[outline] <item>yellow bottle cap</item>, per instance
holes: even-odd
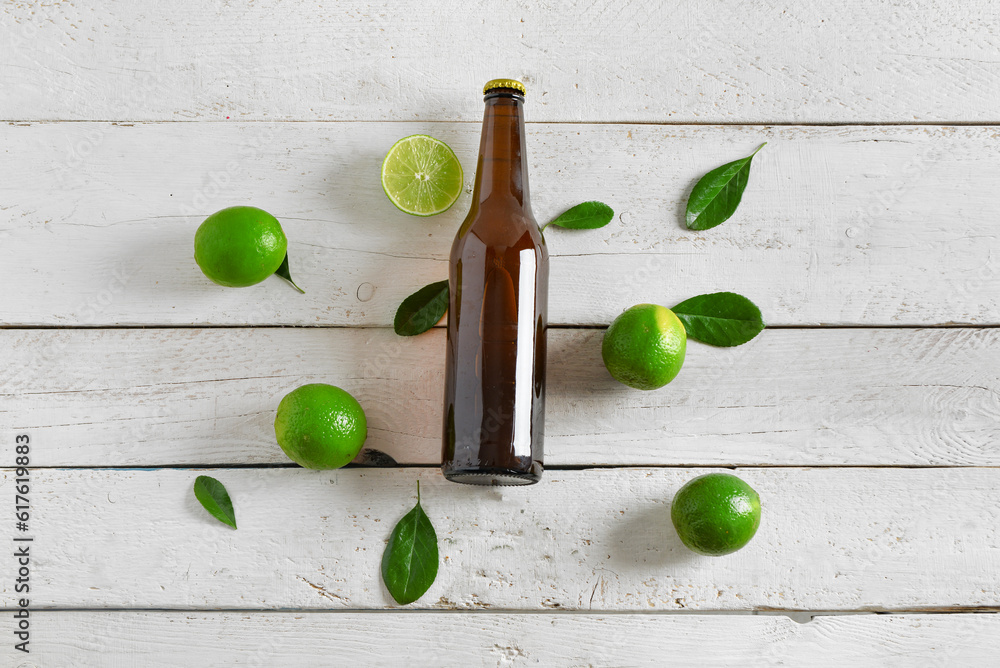
[[[486,83],[483,90],[484,94],[493,89],[504,88],[513,89],[519,91],[522,95],[526,94],[525,86],[519,81],[512,79],[495,79]]]

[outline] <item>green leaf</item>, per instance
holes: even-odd
[[[614,211],[607,205],[598,201],[588,201],[574,206],[563,213],[559,216],[542,227],[542,231],[551,224],[568,229],[596,229],[607,225],[614,218]]]
[[[300,288],[292,279],[290,274],[287,251],[286,254],[280,266],[275,272],[275,274],[282,278],[292,285],[296,290],[305,295],[305,291]]]
[[[427,331],[440,321],[447,311],[449,299],[449,281],[445,280],[425,286],[406,298],[398,308],[394,320],[394,331],[401,336],[413,336]]]
[[[740,203],[742,195],[747,184],[752,159],[761,148],[766,145],[766,141],[748,157],[728,163],[709,172],[697,182],[687,202],[686,217],[687,227],[692,230],[705,230],[717,226],[731,217]]]
[[[438,550],[436,533],[429,519],[420,505],[419,481],[417,483],[417,505],[400,520],[393,530],[383,555],[381,566],[382,578],[388,590],[397,603],[404,605],[417,601],[430,587],[436,578],[438,568]]]
[[[765,326],[759,308],[744,296],[730,292],[721,292],[697,296],[684,301],[671,309],[684,324],[688,337],[711,345],[726,347],[737,346],[752,340]]]
[[[371,448],[364,448],[358,456],[356,463],[361,466],[374,467],[398,467],[399,465],[393,457],[377,449]]]
[[[208,476],[198,476],[195,481],[193,489],[196,497],[201,504],[213,517],[235,529],[237,528],[234,510],[230,497],[225,487],[220,481]]]

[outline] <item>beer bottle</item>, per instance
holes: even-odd
[[[457,233],[450,256],[450,296],[448,313],[443,453],[443,473],[448,480],[478,485],[524,485],[539,482],[543,468],[544,394],[545,379],[548,272],[548,252],[530,207],[523,113],[525,88],[518,80],[502,79],[488,82],[484,89],[484,116],[471,209]]]

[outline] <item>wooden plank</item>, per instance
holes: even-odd
[[[768,330],[746,346],[726,350],[690,342],[684,369],[675,381],[659,391],[642,392],[620,385],[607,374],[599,353],[603,330],[550,330],[545,448],[547,465],[1000,465],[1000,329],[930,329]],[[326,382],[346,388],[361,400],[369,420],[368,447],[383,451],[402,463],[437,465],[440,461],[443,384],[444,332],[438,329],[417,337],[398,337],[389,329],[302,328],[184,329],[145,330],[0,330],[0,350],[7,351],[0,389],[9,428],[28,433],[38,445],[35,464],[45,466],[136,466],[289,463],[274,441],[273,414],[283,394],[307,382]]]
[[[761,494],[762,526],[745,549],[723,558],[698,557],[681,545],[669,520],[669,502],[680,485],[708,469],[601,469],[548,472],[543,482],[530,488],[479,488],[446,483],[437,471],[424,469],[315,471],[284,469],[208,469],[226,485],[234,501],[239,531],[220,524],[201,509],[190,488],[199,470],[135,470],[41,469],[32,472],[32,603],[36,608],[315,609],[395,608],[379,577],[379,564],[391,527],[414,504],[417,480],[421,481],[423,506],[437,529],[442,563],[436,582],[415,607],[453,609],[544,610],[917,610],[1000,606],[997,572],[1000,567],[1000,468],[916,469],[737,469],[738,474]],[[14,560],[6,559],[0,572],[4,606],[11,606]],[[0,487],[3,498],[13,498],[13,470],[7,469]]]
[[[430,14],[421,2],[308,4],[267,0],[239,8],[220,1],[137,5],[120,0],[102,0],[82,9],[61,4],[5,3],[0,18],[3,26],[0,119],[235,120],[474,120],[478,115],[482,83],[497,76],[517,76],[527,83],[536,119],[552,121],[828,122],[997,121],[1000,70],[996,61],[995,7],[987,0],[950,5],[927,1],[892,5],[859,0],[820,6],[750,0],[705,10],[692,0],[634,0],[624,3],[597,2],[585,7],[525,3],[485,15],[459,0],[441,0]]]
[[[61,611],[32,613],[31,665],[87,667],[140,664],[146,668],[174,668],[180,665],[215,666],[229,665],[318,667],[330,665],[333,656],[337,665],[396,668],[401,665],[467,668],[546,666],[552,668],[604,665],[661,668],[667,656],[671,665],[703,665],[741,667],[749,665],[805,665],[823,667],[881,668],[958,665],[971,667],[992,665],[985,648],[992,645],[1000,631],[1000,616],[993,614],[820,616],[803,625],[783,616],[721,615],[650,615],[414,613],[401,616],[370,613],[102,612]],[[24,658],[7,642],[0,649],[6,665],[16,666]]]
[[[649,301],[669,306],[700,293],[731,289],[754,299],[771,325],[912,325],[946,323],[1000,324],[1000,265],[996,261],[995,185],[1000,179],[1000,137],[994,128],[952,127],[857,128],[535,125],[529,134],[534,207],[543,222],[576,202],[600,197],[619,213],[609,227],[585,233],[551,229],[551,323],[605,325],[627,306]],[[426,131],[452,144],[467,167],[470,189],[479,131],[474,124],[407,123],[161,124],[126,126],[86,123],[2,125],[0,269],[2,284],[12,287],[0,307],[0,323],[61,326],[203,324],[388,325],[404,296],[444,276],[452,238],[469,205],[467,193],[448,213],[425,221],[397,211],[382,193],[377,174],[382,155],[399,136]],[[246,290],[225,289],[208,282],[192,260],[194,231],[206,214],[232,204],[254,204],[276,213],[289,235],[292,272],[308,293],[300,296],[276,278]],[[725,225],[700,234],[685,230],[680,218],[693,181],[711,168],[745,154],[765,139],[771,143],[755,158],[753,175],[739,213]]]
[[[769,330],[743,348],[721,349],[691,343],[682,374],[665,389],[643,393],[618,384],[607,374],[600,357],[601,330],[550,330],[545,462],[550,465],[999,465],[995,443],[1000,434],[1000,332],[994,329],[861,330]],[[367,446],[387,453],[401,463],[439,464],[443,381],[443,330],[403,339],[386,329],[185,329],[181,330],[9,330],[0,332],[0,348],[10,352],[1,388],[9,425],[45,445],[35,463],[46,466],[87,466],[288,463],[274,440],[272,424],[276,405],[287,391],[307,382],[329,382],[352,391],[364,405],[371,429]]]

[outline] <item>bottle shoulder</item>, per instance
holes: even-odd
[[[544,240],[540,232],[539,227],[530,209],[526,207],[520,209],[481,207],[471,211],[460,227],[455,238],[456,247],[465,237],[473,236],[488,246],[504,246],[508,247],[518,245],[526,246],[525,242],[529,239],[533,244],[544,246]]]
[[[476,254],[487,249],[522,250],[533,247],[540,258],[548,258],[548,253],[544,239],[533,220],[521,221],[509,221],[503,225],[497,225],[487,222],[475,221],[466,229],[462,228],[456,236],[452,248],[452,261],[471,253]]]

